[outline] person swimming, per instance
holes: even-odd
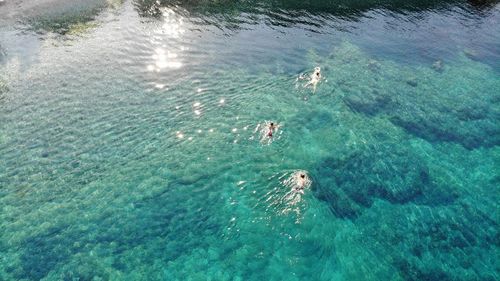
[[[295,174],[295,175],[293,191],[303,194],[304,194],[304,190],[309,186],[310,186],[311,182],[304,172],[302,172]]]
[[[298,178],[297,181],[296,191],[297,190],[303,190],[305,187],[306,183],[306,179],[305,174],[301,173]]]
[[[273,133],[276,128],[276,127],[272,121],[268,127],[268,131],[267,135],[268,137],[272,137],[273,135]]]
[[[309,82],[304,85],[304,87],[307,87],[311,85],[313,86],[313,93],[314,91],[315,93],[318,82],[321,80],[321,71],[320,67],[315,67],[315,68],[312,74],[311,74]]]
[[[303,170],[297,170],[290,174],[289,174],[287,178],[283,181],[283,185],[289,189],[288,195],[295,198],[297,195],[300,198],[301,195],[305,194],[305,191],[311,187],[312,183],[311,179],[308,174],[307,171]]]
[[[257,125],[254,131],[254,133],[258,137],[261,144],[265,145],[269,145],[275,141],[276,140],[280,138],[282,124],[274,122],[268,121],[264,121],[264,122]],[[251,139],[254,139],[255,136],[252,136]]]
[[[313,75],[313,80],[315,76],[316,79],[320,79],[321,78],[321,74],[320,71],[321,71],[320,67],[315,67]]]

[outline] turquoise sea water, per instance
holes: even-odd
[[[0,2],[0,280],[449,280],[500,280],[500,4],[496,1],[309,1],[261,0],[257,1],[45,0],[7,0]],[[302,194],[292,192],[287,180],[298,170],[306,171],[313,184]],[[310,72],[320,65],[323,77],[315,92],[296,77]],[[273,121],[281,126],[272,139],[261,140],[261,125]]]

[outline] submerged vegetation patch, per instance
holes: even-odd
[[[427,67],[418,66],[406,69],[397,69],[394,64],[388,61],[377,61],[357,55],[360,51],[353,48],[352,53],[344,54],[335,52],[331,60],[327,60],[327,64],[342,65],[344,70],[337,68],[334,73],[337,86],[343,95],[343,101],[348,108],[357,113],[372,117],[379,115],[387,118],[394,124],[404,129],[409,133],[431,142],[450,142],[457,143],[468,149],[473,149],[483,147],[492,147],[500,144],[500,100],[497,95],[500,90],[500,80],[496,78],[496,72],[489,72],[487,77],[481,76],[482,70],[489,67],[480,63],[471,61],[465,57],[460,57],[461,63],[456,63],[453,67],[449,66],[440,72],[435,71],[435,64]],[[351,73],[364,73],[364,76],[350,77]],[[367,70],[354,68],[367,66]],[[452,85],[449,81],[454,81]]]
[[[45,15],[35,18],[28,19],[27,21],[29,28],[34,31],[39,33],[43,33],[50,32],[62,35],[70,34],[74,35],[78,35],[80,31],[88,31],[90,27],[94,27],[97,25],[94,23],[89,23],[95,19],[95,17],[100,10],[96,8],[90,11],[80,12],[76,14],[68,13],[50,16]]]
[[[364,209],[370,208],[376,199],[382,199],[394,204],[405,204],[410,203],[422,205],[445,205],[453,203],[458,197],[453,186],[437,186],[431,176],[428,168],[422,157],[409,148],[393,143],[369,145],[352,152],[342,158],[333,156],[325,159],[317,165],[316,174],[318,180],[316,190],[316,197],[328,203],[334,214],[341,218],[356,219]]]
[[[27,25],[27,29],[40,33],[45,33],[49,32],[61,35],[83,35],[99,25],[95,20],[97,16],[104,10],[108,8],[117,8],[122,4],[123,0],[95,0],[87,3],[78,3],[54,4],[54,9],[49,9],[42,6],[40,9],[47,12],[39,13],[33,13],[33,15],[28,14],[23,21]]]

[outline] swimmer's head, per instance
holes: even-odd
[[[274,126],[274,123],[272,122],[269,124],[272,126]]]
[[[305,175],[303,174],[300,175],[301,178],[305,178]]]

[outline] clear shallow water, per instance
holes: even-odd
[[[499,210],[500,120],[499,31],[500,8],[496,2],[477,4],[461,1],[427,1],[411,5],[395,1],[351,3],[347,2],[247,1],[207,2],[95,1],[77,5],[71,1],[5,2],[0,10],[0,280],[433,280],[499,280]],[[297,170],[307,170],[313,182],[303,195],[290,195],[286,179]],[[295,81],[298,75],[321,65],[324,79],[315,93]],[[271,143],[262,143],[256,126],[271,120],[281,123],[280,131]]]

